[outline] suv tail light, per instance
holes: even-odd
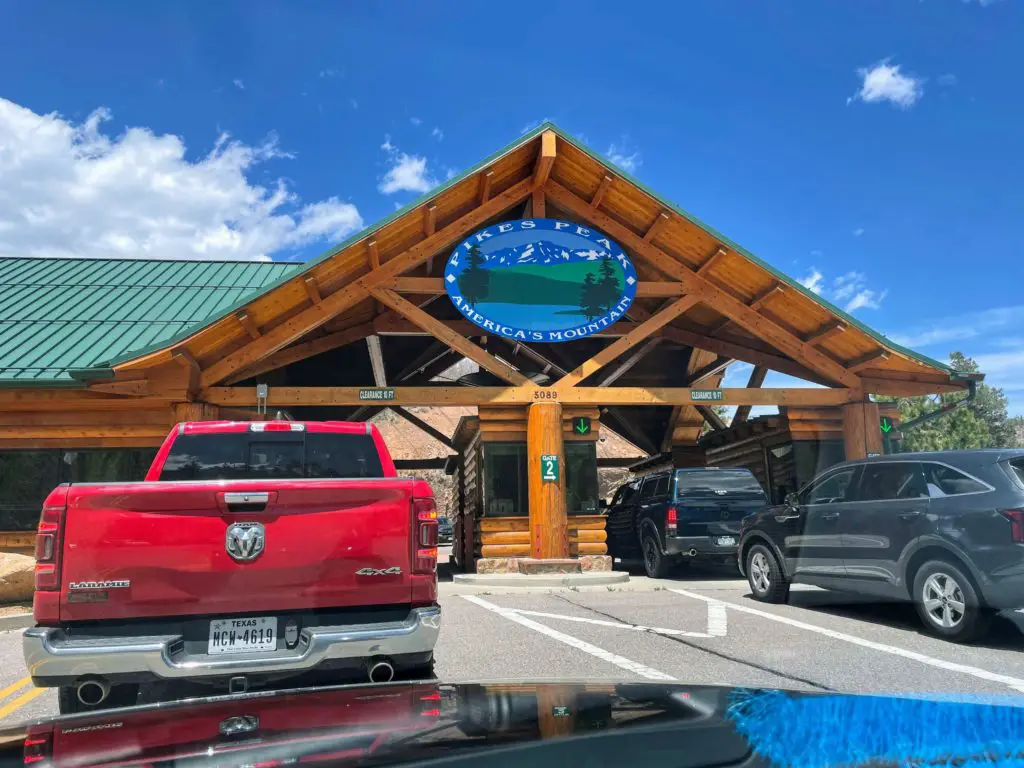
[[[1024,510],[1017,509],[1015,510],[1003,510],[1002,514],[1008,518],[1010,522],[1011,540],[1015,543],[1024,543]]]
[[[64,506],[44,505],[37,530],[36,544],[35,591],[57,591],[60,587],[60,572],[62,548],[61,537],[63,526],[63,520],[66,508]]]
[[[414,519],[413,542],[413,573],[432,573],[436,571],[438,551],[438,526],[436,505],[433,498],[415,498],[412,503]]]
[[[669,507],[666,513],[665,526],[665,532],[666,536],[675,536],[677,533],[678,517],[676,507]]]

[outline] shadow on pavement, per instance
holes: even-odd
[[[742,579],[738,569],[734,562],[723,563],[694,561],[676,567],[667,578],[656,580],[667,584],[674,582],[684,583],[688,581],[721,581]],[[619,571],[627,571],[632,576],[642,577],[646,575],[643,562],[639,560],[616,560],[612,570]]]
[[[894,601],[882,601],[877,598],[850,593],[843,593],[832,591],[790,592],[789,605],[813,611],[915,632],[928,637],[936,637],[925,629],[913,605]],[[995,618],[989,631],[984,637],[971,644],[984,648],[1021,650],[1024,646],[1024,615],[1011,612],[1005,612]],[[753,596],[748,593],[746,597],[756,604]]]

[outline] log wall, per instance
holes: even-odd
[[[531,557],[529,519],[525,517],[489,517],[476,520],[477,528],[474,539],[474,558]],[[569,553],[572,558],[581,555],[606,555],[607,551],[606,517],[602,515],[569,515],[568,520]]]

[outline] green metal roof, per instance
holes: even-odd
[[[223,314],[226,308],[242,304],[302,265],[264,262],[199,262],[195,261],[15,258],[0,257],[0,386],[67,385],[75,383],[69,371],[93,368],[140,349],[158,346]]]

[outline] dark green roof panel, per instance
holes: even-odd
[[[71,382],[70,370],[97,367],[137,350],[163,344],[219,316],[294,272],[300,265],[262,262],[213,262],[130,260],[0,258],[0,387]]]

